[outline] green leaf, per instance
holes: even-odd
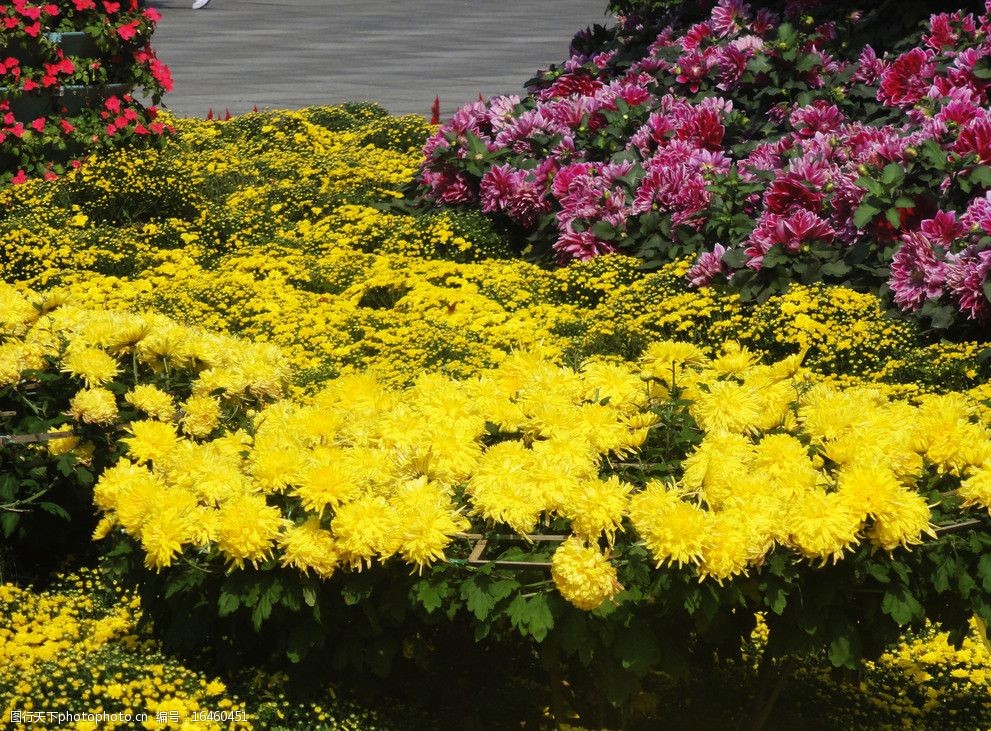
[[[429,614],[442,606],[444,598],[448,596],[450,592],[450,587],[446,581],[435,585],[426,580],[422,580],[416,585],[415,592],[415,597],[418,602],[423,605]]]
[[[842,277],[851,271],[851,267],[841,261],[835,261],[823,264],[819,270],[823,273],[831,276]]]
[[[72,520],[70,514],[61,506],[55,503],[44,501],[39,503],[39,507],[43,510],[64,520],[68,521]]]
[[[541,642],[554,625],[554,620],[546,595],[539,594],[527,600],[521,595],[517,595],[507,608],[506,612],[513,626],[524,635],[531,635],[537,642]]]
[[[880,209],[868,203],[862,203],[857,209],[853,217],[853,224],[859,229],[867,225],[880,211]]]
[[[911,622],[913,618],[921,618],[924,614],[923,608],[911,593],[905,587],[898,587],[886,592],[882,601],[882,611],[892,617],[896,623],[903,626]]]
[[[738,248],[727,249],[722,258],[722,261],[732,268],[737,269],[745,265],[746,257],[744,251]]]
[[[885,584],[890,582],[890,574],[888,568],[882,564],[872,563],[867,566],[867,570],[870,575],[878,581]]]
[[[833,666],[838,668],[843,667],[854,667],[854,660],[849,637],[837,637],[829,644],[828,655],[829,659]]]
[[[779,586],[769,587],[765,594],[765,603],[775,614],[780,615],[784,612],[788,602],[787,592],[784,586],[778,585]]]
[[[856,185],[869,191],[873,196],[882,197],[885,193],[883,186],[877,181],[872,178],[866,176],[862,176],[855,181]]]
[[[495,605],[496,601],[488,592],[480,588],[473,580],[469,580],[462,585],[461,595],[465,599],[468,610],[472,612],[479,621],[484,621],[488,616]]]
[[[251,615],[252,623],[256,631],[260,631],[262,624],[270,617],[275,602],[272,598],[270,592],[265,592],[259,599],[253,610]]]
[[[977,165],[971,172],[969,177],[972,182],[983,187],[991,187],[991,167],[984,165]]]
[[[977,571],[979,579],[980,577],[982,589],[986,592],[991,593],[991,554],[985,553],[978,562]]]
[[[614,240],[617,234],[617,229],[606,221],[598,221],[593,224],[590,230],[596,237],[604,241],[610,241]]]
[[[5,538],[12,536],[20,520],[20,516],[16,513],[12,512],[4,512],[0,514],[0,528],[2,531]]]
[[[223,617],[228,616],[238,609],[240,605],[240,596],[222,591],[218,599],[218,616]]]
[[[623,668],[629,670],[642,677],[655,668],[660,659],[661,651],[655,636],[646,627],[635,624],[622,630],[617,634],[613,646],[613,653],[620,661]]]
[[[901,228],[901,218],[899,210],[893,207],[889,207],[885,212],[885,216],[889,224],[896,229]]]
[[[890,163],[883,168],[881,176],[882,182],[890,187],[901,182],[905,176],[905,171],[902,165],[895,163]]]

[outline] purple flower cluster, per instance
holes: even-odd
[[[688,275],[693,286],[705,286],[735,274],[726,257],[760,273],[771,250],[798,257],[815,245],[847,251],[866,244],[890,270],[889,286],[899,307],[914,311],[930,300],[948,299],[969,319],[985,321],[991,314],[985,291],[991,260],[991,200],[978,185],[962,200],[953,180],[977,165],[991,164],[991,0],[981,16],[961,13],[933,15],[919,46],[893,57],[880,57],[868,46],[854,62],[833,57],[837,28],[827,23],[786,37],[778,18],[765,11],[755,13],[741,0],[719,0],[708,19],[679,34],[669,28],[660,33],[641,58],[617,64],[615,51],[586,55],[576,53],[528,97],[501,97],[464,106],[427,142],[421,179],[429,197],[440,204],[477,204],[488,213],[504,215],[534,237],[544,235],[560,263],[618,250],[636,254],[644,236],[641,223],[649,213],[664,219],[668,240],[687,235],[703,251]],[[946,159],[960,162],[927,189],[899,196],[888,215],[857,216],[868,195],[862,180],[896,164],[907,170],[924,145],[936,145]],[[730,178],[759,186],[737,205],[751,225],[716,239],[709,226],[727,203],[713,191]],[[778,101],[760,106],[762,88],[785,72],[805,90],[800,104]],[[951,208],[967,211],[957,219]]]

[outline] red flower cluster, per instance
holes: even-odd
[[[991,187],[991,160],[991,0],[983,16],[960,13],[933,15],[919,46],[890,57],[865,48],[857,60],[843,60],[830,51],[840,48],[835,25],[793,27],[764,12],[753,14],[743,0],[719,0],[709,19],[683,31],[663,30],[637,59],[617,32],[617,47],[574,54],[561,68],[547,73],[528,97],[500,97],[464,106],[427,142],[421,176],[426,196],[443,205],[479,204],[484,212],[510,219],[562,262],[618,250],[656,260],[668,246],[671,257],[706,250],[688,276],[697,287],[750,270],[744,281],[765,276],[769,251],[778,250],[772,266],[796,266],[802,258],[819,257],[816,272],[854,273],[881,287],[878,272],[891,265],[889,283],[897,305],[914,310],[930,299],[952,304],[966,319],[990,319],[991,213],[984,191]],[[928,232],[936,222],[964,209],[985,233],[933,240]],[[904,246],[891,263],[892,249]]]

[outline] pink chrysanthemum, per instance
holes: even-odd
[[[944,264],[940,259],[930,239],[920,232],[909,232],[902,236],[902,245],[894,255],[891,266],[891,275],[889,279],[889,286],[894,296],[894,301],[902,310],[913,311],[918,309],[926,300],[937,299],[943,294],[946,274]]]

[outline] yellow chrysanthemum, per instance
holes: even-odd
[[[493,446],[483,454],[469,482],[468,489],[474,511],[488,520],[507,524],[521,536],[532,532],[542,511],[547,507],[543,491],[533,484],[530,467],[533,463],[533,453],[520,442],[508,441]]]
[[[577,536],[593,543],[604,535],[608,544],[612,545],[628,506],[631,486],[613,475],[605,480],[596,479],[586,480],[575,483],[573,489],[564,493],[563,513],[571,522],[572,530]]]
[[[616,571],[604,554],[596,548],[587,545],[579,538],[572,536],[561,543],[552,557],[552,577],[557,588],[563,597],[575,606],[585,611],[591,611],[616,595],[622,588],[618,581]]]
[[[86,346],[79,346],[69,348],[62,360],[62,366],[61,370],[82,379],[89,388],[103,385],[112,380],[120,371],[117,361],[112,357],[100,349]]]
[[[391,503],[398,517],[401,543],[399,552],[405,562],[415,566],[420,572],[435,561],[444,560],[444,550],[451,541],[454,535],[470,528],[469,522],[455,510],[446,492],[435,483],[431,483],[424,477],[403,485],[392,498]]]
[[[991,513],[991,468],[986,466],[972,470],[969,476],[962,481],[958,493],[964,501],[964,506],[976,506],[986,509]]]
[[[863,520],[862,513],[854,510],[841,495],[817,489],[808,491],[797,497],[793,504],[789,522],[791,543],[802,555],[825,563],[830,557],[835,562],[841,558],[844,552],[857,543]]]
[[[643,491],[631,498],[629,512],[632,523],[656,562],[658,568],[665,564],[676,563],[679,567],[700,561],[707,536],[708,514],[696,506],[681,500],[676,491],[657,481],[651,481]]]
[[[71,400],[69,406],[69,413],[75,419],[82,422],[100,425],[110,425],[117,419],[119,412],[114,394],[105,388],[93,388],[79,391]]]
[[[145,384],[139,384],[125,394],[125,400],[132,405],[152,418],[164,421],[171,421],[175,415],[175,408],[172,396],[153,385]]]
[[[741,433],[754,431],[762,416],[760,399],[754,390],[732,381],[717,381],[694,387],[686,394],[691,401],[689,411],[701,428],[708,432],[718,432]]]
[[[321,527],[319,519],[313,518],[300,525],[287,528],[278,541],[281,552],[280,561],[283,566],[292,566],[304,572],[311,570],[322,578],[330,578],[334,572],[340,557],[340,553],[330,533]]]
[[[845,466],[839,472],[837,478],[838,493],[841,499],[857,514],[862,518],[878,516],[894,500],[903,492],[902,488],[893,472],[886,466],[874,462],[864,461]]]
[[[239,495],[221,505],[217,529],[217,545],[226,557],[228,561],[239,568],[243,568],[245,561],[253,564],[268,557],[286,522],[278,508],[267,505],[264,497],[257,495]]]
[[[401,545],[401,529],[395,509],[381,496],[365,495],[337,508],[331,527],[343,559],[359,570],[365,565],[371,566],[371,560],[377,556],[384,559],[396,553]]]
[[[640,358],[643,378],[660,380],[669,387],[676,385],[682,386],[686,385],[681,376],[682,370],[687,366],[703,364],[706,360],[704,355],[698,347],[690,343],[670,341],[660,341],[651,344]]]
[[[740,511],[726,511],[708,514],[708,532],[703,547],[699,568],[700,581],[712,577],[719,583],[745,572],[752,557],[761,551],[752,526]]]
[[[313,452],[305,466],[301,469],[297,487],[293,491],[301,500],[305,509],[321,514],[327,507],[334,508],[351,499],[360,491],[361,487],[345,457],[347,451],[330,448],[319,448]]]
[[[931,511],[924,497],[913,490],[900,489],[896,495],[877,513],[873,524],[867,532],[867,536],[873,544],[889,552],[900,546],[905,547],[922,543],[924,534],[936,538],[936,533],[930,521]]]
[[[172,564],[177,554],[182,552],[184,543],[192,542],[192,528],[197,514],[195,497],[184,491],[174,491],[169,494],[166,504],[160,509],[148,513],[142,524],[140,536],[142,547],[145,552],[145,566],[159,570]]]
[[[221,412],[220,403],[213,397],[206,395],[194,395],[189,397],[182,406],[183,415],[181,420],[183,431],[190,436],[198,438],[205,438],[216,429],[219,423]]]
[[[166,458],[177,446],[179,439],[174,426],[170,423],[153,420],[134,421],[127,428],[133,436],[120,440],[128,446],[128,454],[138,463],[149,461],[157,464]]]

